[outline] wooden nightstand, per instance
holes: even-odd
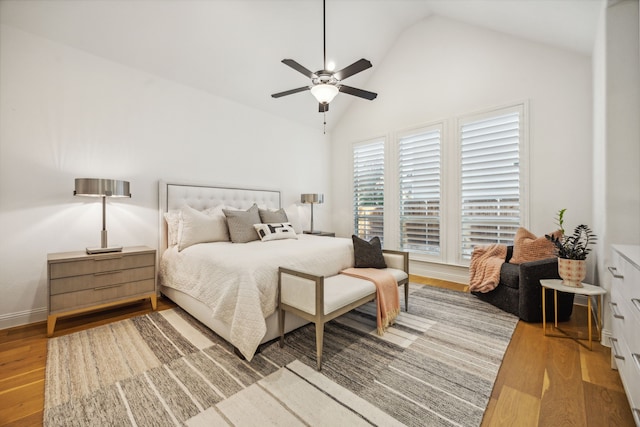
[[[48,303],[47,336],[52,336],[58,317],[66,316],[142,299],[150,298],[153,311],[157,306],[156,283],[156,250],[145,246],[125,247],[121,252],[90,255],[83,251],[48,254]]]

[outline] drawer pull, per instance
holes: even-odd
[[[640,354],[636,353],[632,353],[632,358],[636,364],[638,369],[640,370]]]
[[[114,284],[112,285],[108,285],[94,288],[94,291],[104,290],[107,289],[114,288],[122,286],[122,284]]]
[[[613,353],[615,358],[621,360],[625,361],[625,357],[619,354],[618,345],[617,347],[618,340],[615,338],[610,338],[610,340],[612,347]]]
[[[617,305],[617,303],[610,302],[611,311],[612,311],[614,318],[623,319],[624,319],[624,316],[618,312]]]
[[[96,276],[100,276],[116,274],[122,273],[122,270],[116,270],[118,271],[113,271],[101,272],[95,273],[92,275]]]
[[[615,267],[607,267],[607,268],[611,274],[612,274],[614,278],[621,279],[625,278],[624,277],[623,275],[617,273],[617,268]]]
[[[640,299],[636,298],[632,298],[632,301],[636,308],[640,311]]]

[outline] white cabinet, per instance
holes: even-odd
[[[620,245],[612,245],[612,265],[608,268],[612,276],[611,295],[612,335],[611,339],[612,357],[618,369],[621,378],[637,425],[640,426],[640,246]]]

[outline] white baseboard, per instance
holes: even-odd
[[[610,348],[611,346],[610,338],[612,337],[612,334],[610,330],[606,329],[603,328],[601,335],[601,345],[605,346]]]
[[[410,265],[409,268],[410,274],[423,277],[428,277],[441,280],[468,285],[469,283],[469,277],[468,268],[464,267],[416,261],[410,261]]]
[[[44,321],[46,321],[47,315],[47,308],[45,307],[4,314],[0,315],[0,330],[29,324]]]

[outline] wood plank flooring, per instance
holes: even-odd
[[[544,336],[541,324],[519,322],[504,359],[481,427],[504,426],[585,426],[601,427],[608,426],[633,427],[634,421],[618,373],[610,368],[610,350],[596,342],[592,352],[572,340]],[[46,353],[46,324],[44,322],[0,331],[0,426],[42,426]],[[151,312],[149,301],[58,320],[54,337]],[[411,282],[465,291],[467,286],[434,279],[411,276]],[[576,306],[571,321],[565,325],[578,333],[586,322],[586,307]],[[170,301],[161,298],[157,301],[159,311],[176,306]]]

